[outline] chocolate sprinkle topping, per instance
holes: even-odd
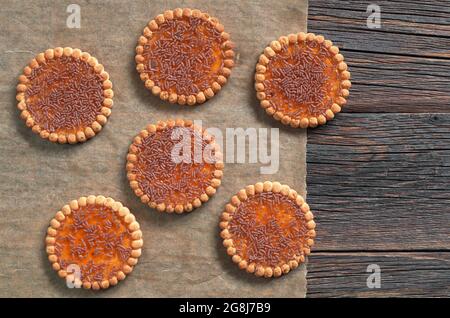
[[[79,266],[81,271],[81,280],[84,282],[100,282],[114,277],[117,273],[126,263],[132,252],[131,244],[132,240],[130,231],[127,229],[126,224],[112,209],[106,207],[90,206],[80,207],[80,208],[69,215],[62,221],[57,233],[55,245],[55,253],[58,257],[58,261],[62,269],[66,269],[71,264],[75,264]]]
[[[309,41],[305,44],[296,44],[282,45],[282,50],[272,57],[267,67],[266,78],[264,85],[266,89],[266,95],[271,104],[277,111],[279,110],[293,118],[300,118],[303,116],[316,116],[324,113],[333,103],[333,99],[339,95],[341,90],[340,85],[339,73],[336,66],[333,62],[331,53],[323,46],[314,41]]]
[[[144,72],[148,73],[150,79],[164,91],[181,95],[194,95],[209,88],[219,75],[219,70],[223,67],[224,54],[221,48],[221,34],[210,21],[194,17],[185,17],[171,20],[167,20],[153,33],[152,37],[144,47]]]
[[[102,86],[103,80],[86,61],[72,57],[63,56],[61,57],[47,60],[45,64],[33,69],[31,74],[27,76],[30,82],[25,93],[25,97],[27,108],[36,123],[49,132],[61,132],[72,133],[89,126],[96,120],[96,116],[101,113],[102,104],[104,99]]]
[[[137,154],[137,160],[131,172],[135,174],[140,188],[149,198],[151,202],[170,204],[174,207],[177,204],[185,205],[200,197],[211,183],[215,169],[213,158],[212,161],[205,160],[205,148],[210,143],[204,140],[200,132],[190,127],[165,128],[154,133],[143,139],[141,144],[137,146],[138,150]],[[172,156],[172,151],[175,145],[181,141],[173,138],[174,129],[182,129],[191,140],[191,149],[190,157],[186,157],[182,162],[177,163]],[[197,158],[196,153],[204,154],[201,158]],[[187,154],[180,154],[184,156]]]
[[[234,246],[238,254],[250,264],[254,262],[256,265],[269,266],[279,266],[291,260],[296,256],[302,255],[302,249],[307,247],[306,242],[308,229],[307,229],[304,214],[296,203],[288,197],[280,193],[264,192],[250,196],[237,207],[229,224],[229,231],[232,236]]]

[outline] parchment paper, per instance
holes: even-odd
[[[305,131],[286,128],[266,115],[258,106],[253,87],[254,68],[259,54],[270,41],[282,35],[306,30],[307,0],[257,1],[76,1],[81,7],[81,29],[66,28],[66,8],[73,1],[3,1],[0,13],[0,257],[0,297],[105,296],[134,297],[304,297],[306,289],[305,265],[279,279],[264,280],[239,270],[226,254],[218,235],[218,219],[226,203],[243,186],[266,180],[276,180],[290,185],[305,196]],[[280,127],[280,171],[273,175],[260,175],[260,164],[227,164],[222,184],[214,198],[191,214],[181,215],[159,214],[141,203],[129,188],[124,168],[127,149],[133,137],[150,122],[175,117],[202,119],[204,126],[225,127]],[[210,101],[197,107],[182,107],[162,102],[145,89],[135,70],[134,51],[137,39],[146,23],[157,14],[178,7],[196,7],[220,19],[236,44],[237,61],[229,82],[219,94]],[[73,146],[53,144],[34,135],[19,118],[15,100],[15,86],[24,66],[38,53],[55,46],[77,47],[94,55],[111,75],[115,94],[113,111],[109,121],[100,134],[86,143]],[[136,216],[143,230],[145,244],[143,254],[133,273],[117,286],[101,292],[69,289],[50,267],[44,249],[44,239],[49,220],[68,201],[88,194],[101,194],[122,201]]]

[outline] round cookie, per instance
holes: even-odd
[[[40,136],[53,142],[73,144],[84,141],[95,136],[102,129],[111,113],[113,93],[109,75],[95,57],[78,49],[57,47],[38,54],[24,69],[17,86],[17,94],[18,108],[21,112],[20,116],[32,131]]]
[[[346,104],[351,85],[350,76],[343,55],[339,53],[339,48],[322,36],[309,33],[301,33],[281,37],[276,41],[272,41],[270,45],[264,49],[264,53],[260,57],[256,67],[255,82],[255,87],[261,107],[265,109],[266,113],[285,124],[293,127],[312,128],[321,125],[334,118],[335,114],[341,111],[341,107]]]
[[[143,243],[140,227],[133,214],[119,202],[115,201],[111,198],[91,195],[74,200],[57,212],[55,216],[50,223],[45,241],[48,258],[53,268],[61,278],[65,279],[76,287],[83,287],[87,289],[105,289],[116,284],[130,274],[138,261]]]
[[[232,261],[242,269],[257,276],[272,277],[278,277],[289,272],[305,261],[305,257],[309,254],[316,235],[313,217],[308,205],[300,195],[288,186],[275,182],[266,181],[247,186],[236,194],[226,206],[225,210],[222,214],[220,224],[221,231],[220,235],[227,252],[232,257]]]
[[[191,211],[209,200],[221,183],[223,165],[219,145],[215,143],[214,138],[188,120],[176,120],[159,121],[156,125],[150,124],[136,136],[129,148],[126,168],[130,186],[142,202],[159,211],[182,213]]]
[[[200,104],[216,95],[227,82],[234,64],[234,57],[233,44],[230,40],[230,35],[224,31],[224,27],[218,20],[199,10],[186,8],[177,8],[158,15],[148,23],[138,41],[135,58],[137,70],[146,87],[155,95],[171,103],[177,103],[181,105],[191,105]]]

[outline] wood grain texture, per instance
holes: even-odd
[[[446,252],[436,253],[419,253],[391,253],[387,254],[373,253],[315,253],[310,256],[308,266],[308,290],[307,297],[424,297],[448,297],[450,293],[449,279],[450,275],[450,253]],[[372,289],[367,287],[367,279],[371,273],[367,273],[367,267],[371,264],[377,264],[381,271],[381,287]]]
[[[366,22],[369,15],[366,11],[369,1],[324,1],[320,0],[311,2],[309,11],[308,30],[326,36],[341,48],[351,71],[353,85],[348,105],[344,108],[346,112],[368,112],[372,113],[393,112],[405,113],[450,112],[450,90],[448,85],[450,70],[450,20],[448,16],[450,9],[450,1],[429,1],[425,3],[413,1],[381,1],[377,2],[381,9],[381,29],[369,29]]]
[[[400,250],[433,249],[450,250],[450,194],[447,187],[450,182],[450,114],[340,114],[335,120],[320,128],[310,131],[308,135],[307,158],[307,170],[308,200],[317,218],[318,227],[317,250]]]
[[[380,6],[382,25],[380,29],[368,29],[366,22],[369,15],[366,11],[368,5],[372,3],[368,1],[340,1],[317,0],[311,2],[309,12],[309,29],[322,32],[328,35],[343,48],[352,50],[421,56],[450,58],[450,53],[447,49],[450,44],[450,21],[448,17],[450,10],[450,3],[446,1],[377,1],[376,4]]]
[[[360,113],[417,113],[440,112],[450,112],[450,60],[414,57],[395,55],[354,52],[343,52],[350,66],[353,87],[347,104],[343,112]]]
[[[381,9],[381,29],[367,28],[367,6],[373,2],[344,0],[338,1],[315,0],[310,2],[308,30],[328,37],[341,48],[352,73],[352,89],[348,104],[337,118],[325,126],[308,132],[307,172],[308,200],[316,216],[318,227],[317,246],[308,263],[308,297],[416,297],[425,296],[432,297],[449,296],[450,274],[449,270],[450,254],[450,195],[447,190],[450,179],[450,114],[444,114],[450,112],[450,54],[448,50],[450,42],[450,1],[376,1]],[[375,263],[382,267],[382,289],[368,289],[366,283],[368,265]]]

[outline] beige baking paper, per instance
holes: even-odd
[[[218,219],[227,201],[242,187],[263,180],[276,180],[289,185],[305,196],[305,159],[306,135],[304,130],[286,128],[266,115],[259,107],[254,92],[254,67],[263,48],[279,36],[306,30],[307,0],[257,1],[76,1],[81,7],[81,29],[69,29],[66,24],[68,1],[3,1],[0,13],[0,269],[0,297],[106,296],[132,297],[304,297],[306,292],[305,265],[279,279],[262,279],[239,270],[226,254],[219,238]],[[280,169],[275,175],[260,175],[261,164],[226,164],[223,183],[215,197],[199,209],[184,215],[159,214],[141,203],[129,188],[125,171],[125,157],[132,138],[150,122],[177,117],[203,120],[204,127],[229,127],[280,128]],[[229,82],[219,94],[205,104],[195,107],[171,105],[156,98],[147,91],[135,70],[134,53],[137,39],[147,22],[159,13],[178,7],[197,8],[219,18],[236,43],[237,61]],[[38,53],[56,46],[77,47],[94,55],[110,74],[115,94],[113,112],[102,132],[89,142],[72,146],[53,144],[34,135],[19,118],[15,100],[15,88],[23,67]],[[70,290],[51,268],[44,250],[44,239],[49,220],[68,201],[88,194],[102,194],[123,202],[136,216],[142,228],[145,244],[142,256],[133,273],[117,286],[105,291]]]

